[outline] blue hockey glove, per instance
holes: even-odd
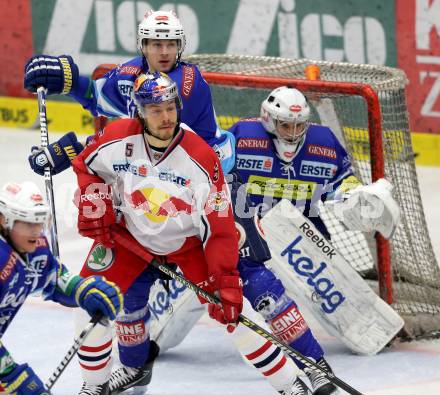
[[[103,276],[92,276],[83,279],[77,284],[75,292],[75,298],[79,306],[86,310],[91,316],[95,315],[97,312],[101,312],[111,320],[114,320],[121,309],[123,305],[123,297],[119,288],[113,282],[107,281]]]
[[[230,132],[225,130],[219,129],[220,133],[210,140],[208,143],[213,149],[216,153],[220,160],[223,172],[225,175],[229,173],[235,164],[235,136]]]
[[[51,395],[51,392],[45,389],[44,385],[40,379],[35,373],[32,368],[26,364],[16,365],[12,371],[8,374],[0,377],[1,386],[0,387],[7,394],[34,395]]]
[[[25,66],[24,85],[25,89],[31,92],[36,92],[37,88],[41,86],[47,89],[47,94],[68,94],[78,85],[79,73],[78,68],[71,56],[63,55],[57,57],[45,55],[37,55],[29,59]]]
[[[74,132],[69,132],[57,141],[44,148],[33,146],[31,150],[31,154],[28,158],[30,165],[34,172],[40,175],[44,175],[44,167],[49,166],[53,175],[57,174],[70,167],[72,161],[84,148],[81,143],[77,141],[77,138]]]

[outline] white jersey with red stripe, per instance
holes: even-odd
[[[145,141],[142,123],[136,119],[124,119],[112,123],[91,141],[73,163],[80,187],[103,182],[113,185],[113,196],[117,195],[117,207],[123,215],[126,227],[139,243],[156,255],[167,255],[180,249],[188,238],[195,236],[203,242],[206,257],[211,273],[224,270],[227,266],[234,270],[237,259],[237,239],[228,191],[217,155],[200,137],[190,131],[180,129],[164,153],[153,151]]]

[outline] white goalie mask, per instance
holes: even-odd
[[[145,39],[174,40],[178,40],[179,44],[178,55],[177,60],[179,60],[185,48],[186,40],[183,27],[180,21],[174,11],[154,11],[150,10],[146,14],[144,18],[138,26],[137,44],[140,51],[142,51],[143,41]]]
[[[261,108],[261,121],[264,127],[267,131],[275,136],[274,142],[277,153],[281,160],[288,163],[292,161],[298,148],[306,133],[309,125],[310,108],[305,97],[298,89],[283,87],[275,88],[262,103]]]
[[[5,220],[4,227],[11,230],[16,220],[17,220],[29,223],[36,223],[47,224],[50,217],[50,210],[43,197],[37,185],[32,182],[25,182],[21,183],[6,183],[0,192],[0,212],[4,217]]]

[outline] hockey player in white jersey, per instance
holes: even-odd
[[[51,300],[69,307],[82,307],[87,318],[99,311],[109,318],[114,320],[122,305],[122,295],[118,287],[101,276],[96,276],[84,278],[69,272],[67,268],[53,256],[49,248],[48,242],[43,233],[43,229],[50,216],[50,211],[37,186],[31,182],[5,184],[0,192],[0,335],[2,336],[29,295],[34,294],[41,294],[45,300]],[[41,380],[27,363],[17,363],[4,345],[0,341],[0,393],[5,394],[36,395],[50,395]],[[50,339],[35,339],[43,342]]]
[[[143,55],[123,64],[95,82],[84,76],[79,75],[78,68],[71,57],[67,56],[56,57],[43,55],[33,57],[26,66],[24,83],[26,88],[34,92],[40,84],[48,88],[48,93],[68,93],[93,113],[111,117],[118,116],[134,116],[136,107],[131,95],[133,83],[139,73],[152,69],[167,72],[177,84],[184,107],[180,112],[181,121],[188,125],[219,153],[223,170],[229,170],[234,163],[233,138],[230,133],[220,133],[217,126],[209,88],[196,66],[180,60],[186,41],[183,27],[174,13],[165,11],[148,12],[138,28],[138,45]],[[245,328],[239,328],[246,340],[238,345],[242,353],[249,356],[252,364],[271,384],[278,391],[290,387],[294,381],[296,369],[292,361],[273,345],[261,341],[258,335]],[[41,175],[45,167],[49,164],[55,174],[69,167],[73,158],[84,149],[72,132],[64,136],[58,141],[51,144],[44,150],[36,148],[29,158],[32,169]],[[244,227],[254,234],[246,240],[243,248],[249,250],[252,256],[261,261],[270,258],[267,246],[256,230],[252,219],[244,219]],[[245,314],[250,315],[253,309],[249,306]],[[72,78],[67,77],[66,70],[70,70]],[[234,185],[239,185],[236,179]]]
[[[181,104],[175,83],[164,74],[139,75],[134,86],[135,99],[138,106],[139,118],[115,121],[98,134],[72,162],[78,178],[78,230],[81,235],[95,240],[81,273],[85,275],[99,272],[117,283],[125,295],[123,312],[116,318],[116,331],[118,339],[119,357],[123,367],[111,376],[111,331],[107,328],[99,328],[89,336],[78,352],[85,382],[80,394],[119,394],[135,383],[151,376],[151,346],[149,334],[150,313],[147,305],[150,288],[162,273],[148,264],[153,259],[178,266],[189,280],[204,287],[207,291],[219,293],[221,304],[208,306],[210,316],[225,325],[233,332],[238,322],[238,316],[242,309],[242,286],[237,269],[238,245],[229,195],[219,160],[214,151],[196,134],[180,127],[178,117]],[[84,317],[78,316],[79,329],[83,326]],[[136,249],[148,257],[141,258],[136,254]],[[120,213],[119,221],[114,210]]]

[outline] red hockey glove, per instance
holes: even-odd
[[[238,323],[238,319],[243,307],[243,301],[242,282],[237,270],[230,273],[224,273],[215,281],[214,286],[217,294],[221,300],[220,304],[208,304],[208,310],[210,317],[225,325],[226,323],[228,332],[233,332]]]
[[[110,226],[116,222],[116,217],[113,209],[111,191],[110,186],[103,183],[95,183],[79,189],[76,193],[79,193],[77,206],[79,210],[78,219],[78,231],[82,236],[91,238],[107,247],[113,247],[114,243],[111,237],[110,230]]]

